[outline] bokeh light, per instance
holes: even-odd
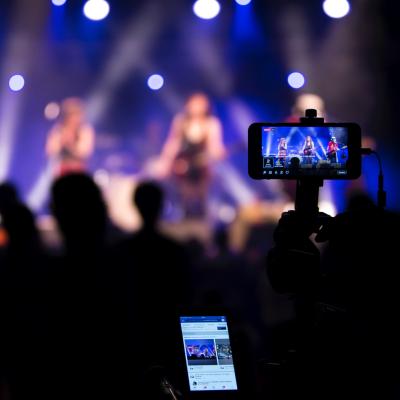
[[[235,0],[237,4],[242,5],[246,5],[250,4],[252,0]]]
[[[350,5],[348,1],[346,0],[325,0],[323,4],[323,9],[326,15],[327,15],[332,18],[341,18],[347,15],[350,11]]]
[[[11,90],[17,92],[23,89],[25,82],[24,78],[22,75],[16,74],[17,75],[13,75],[9,80],[9,86]]]
[[[56,6],[61,6],[65,4],[67,0],[52,0],[52,4]]]
[[[219,2],[216,0],[198,0],[194,3],[193,8],[193,10],[196,16],[202,19],[211,19],[216,17],[219,13],[221,8]]]
[[[51,102],[47,104],[44,110],[44,115],[46,119],[50,120],[54,120],[59,116],[60,112],[60,107],[58,103],[54,102]]]
[[[89,19],[90,19],[94,21],[99,21],[105,18],[106,18],[110,11],[110,7],[107,1],[103,0],[89,0],[85,3],[83,11],[85,16]]]
[[[157,74],[154,74],[150,76],[147,81],[148,87],[152,90],[158,90],[162,88],[164,84],[164,79],[161,75]]]
[[[293,72],[289,74],[287,79],[289,86],[295,89],[298,89],[304,86],[305,82],[305,79],[303,75],[299,72]]]

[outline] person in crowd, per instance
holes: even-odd
[[[319,398],[321,388],[326,388],[333,379],[337,384],[324,398],[335,398],[345,390],[350,396],[373,395],[384,398],[396,398],[400,388],[400,381],[394,372],[392,361],[398,359],[400,352],[398,343],[399,327],[397,312],[399,305],[396,286],[400,275],[391,260],[396,258],[396,236],[392,234],[400,229],[400,215],[379,209],[366,194],[360,194],[350,200],[346,211],[333,218],[324,219],[315,238],[316,242],[327,242],[325,250],[322,255],[310,237],[315,228],[312,223],[305,223],[304,217],[295,212],[284,213],[274,234],[275,246],[268,252],[267,271],[272,286],[280,293],[290,293],[295,302],[297,314],[295,334],[297,359],[292,365],[294,374],[302,389],[312,398]]]
[[[2,184],[0,190],[0,196],[2,225],[7,237],[0,262],[0,316],[1,320],[0,343],[0,380],[5,382],[11,399],[31,399],[34,393],[38,394],[46,392],[46,384],[43,379],[47,372],[49,330],[48,285],[48,260],[44,252],[32,212],[18,199],[16,188],[11,184]]]
[[[185,252],[182,246],[160,232],[159,221],[163,207],[164,194],[160,186],[153,182],[147,181],[139,184],[134,193],[133,200],[142,219],[142,226],[139,231],[117,244],[115,250],[119,271],[119,281],[116,286],[121,295],[121,303],[127,306],[126,310],[128,323],[128,331],[131,338],[130,352],[136,361],[136,377],[143,376],[147,368],[151,368],[155,365],[169,365],[175,357],[173,352],[176,348],[176,320],[179,307],[185,304],[187,300],[188,282],[186,278],[188,265]],[[157,343],[164,343],[165,352],[159,353]]]
[[[105,398],[118,386],[114,380],[117,369],[113,345],[117,340],[117,333],[123,335],[121,326],[116,323],[118,319],[111,319],[116,309],[108,282],[112,279],[112,264],[106,244],[107,212],[100,190],[91,177],[81,173],[70,173],[59,178],[54,182],[51,192],[51,208],[64,241],[64,252],[53,260],[53,270],[51,276],[51,321],[52,347],[51,358],[52,370],[49,379],[54,398],[72,398],[77,393],[84,398]]]

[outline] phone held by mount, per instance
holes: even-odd
[[[298,123],[253,123],[248,130],[248,172],[250,177],[254,179],[290,179],[294,180],[316,178],[321,179],[348,180],[358,178],[361,174],[361,130],[358,124],[352,123],[326,123],[322,122],[308,121],[302,121]]]

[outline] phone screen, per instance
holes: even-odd
[[[238,389],[229,334],[227,320],[226,316],[181,316],[180,321],[189,385],[191,391],[234,391]]]
[[[267,177],[276,178],[290,178],[290,175],[336,177],[346,177],[348,174],[348,162],[349,158],[348,145],[348,128],[339,126],[260,126],[262,138],[260,151],[262,158],[262,174]]]

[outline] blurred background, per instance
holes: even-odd
[[[169,329],[137,329],[135,306],[152,320],[160,300],[172,301],[175,286],[187,295],[189,305],[227,306],[232,312],[246,359],[242,364],[253,391],[270,393],[270,382],[286,388],[288,379],[265,378],[271,365],[296,364],[297,335],[303,328],[297,322],[308,305],[269,280],[266,273],[266,256],[274,244],[273,233],[282,212],[293,207],[296,182],[276,180],[253,181],[247,174],[247,134],[250,123],[297,121],[307,107],[316,108],[328,122],[357,122],[362,128],[364,146],[378,150],[383,164],[388,209],[400,212],[400,188],[399,69],[399,8],[395,1],[363,0],[0,0],[0,313],[4,322],[0,342],[5,344],[0,367],[0,399],[32,398],[31,383],[42,396],[48,387],[45,377],[59,375],[50,386],[62,388],[62,398],[76,397],[75,382],[87,382],[91,364],[97,372],[109,361],[98,349],[111,342],[110,353],[124,354],[131,365],[139,347],[159,354],[166,344],[147,335],[148,331],[164,333]],[[374,357],[374,346],[393,360],[397,341],[396,318],[398,309],[396,268],[392,268],[397,237],[395,213],[380,222],[377,214],[371,217],[369,205],[361,195],[352,205],[369,218],[356,219],[357,229],[344,231],[344,250],[324,252],[325,244],[317,244],[326,261],[323,266],[333,277],[315,313],[319,313],[323,333],[312,350],[328,365],[334,352],[339,372],[347,368],[359,398],[359,388],[375,381],[380,391],[386,386],[372,374],[393,364]],[[363,159],[363,175],[356,181],[326,181],[320,192],[320,209],[332,215],[344,211],[352,194],[363,192],[376,202],[379,170],[375,157]],[[174,147],[192,150],[182,172],[206,147],[205,166],[196,166],[184,179],[165,173]],[[163,190],[150,186],[142,197],[142,209],[153,208],[153,221],[140,231],[141,221],[131,195],[141,181],[155,179]],[[293,266],[301,282],[293,290],[316,296],[313,262]],[[119,388],[106,374],[117,375],[124,363],[110,362],[93,381]],[[79,176],[58,180],[50,195],[53,180],[74,171],[89,173],[100,188],[108,209],[109,221],[96,186],[90,178]],[[329,382],[323,393],[344,391],[327,367],[317,372]],[[154,229],[164,190],[166,200],[160,229],[169,240]],[[132,340],[125,319],[135,335],[144,335],[151,346],[142,345],[142,339]],[[78,364],[78,371],[60,373],[70,360]],[[299,374],[314,379],[318,363]],[[353,372],[362,364],[362,381],[353,380]],[[26,383],[26,397],[18,396],[19,382]],[[356,364],[341,356],[350,348]],[[118,300],[109,306],[108,289]],[[346,313],[347,300],[356,324]],[[305,339],[307,351],[314,334]],[[40,369],[38,359],[51,368]]]
[[[160,153],[174,115],[178,113],[191,93],[201,91],[211,98],[213,112],[222,121],[224,142],[227,148],[227,157],[216,169],[210,205],[218,219],[229,223],[248,207],[263,203],[272,217],[277,217],[288,200],[281,182],[256,182],[247,177],[247,127],[254,121],[284,121],[293,115],[296,99],[302,94],[317,94],[324,103],[326,120],[334,122],[356,122],[360,124],[367,144],[380,150],[383,161],[389,208],[399,210],[400,196],[397,173],[399,166],[398,149],[400,145],[398,121],[398,12],[395,2],[351,0],[278,0],[145,0],[0,0],[0,181],[10,180],[16,183],[24,199],[40,215],[48,215],[48,192],[52,176],[49,158],[45,154],[46,138],[59,115],[62,99],[77,96],[85,101],[88,120],[96,130],[96,145],[88,169],[104,189],[115,222],[125,229],[134,229],[138,221],[131,211],[122,212],[130,201],[130,192],[152,158]],[[325,209],[333,214],[344,209],[346,182],[325,184]],[[362,188],[375,198],[378,168],[375,159],[365,160]],[[180,218],[170,203],[169,219]]]

